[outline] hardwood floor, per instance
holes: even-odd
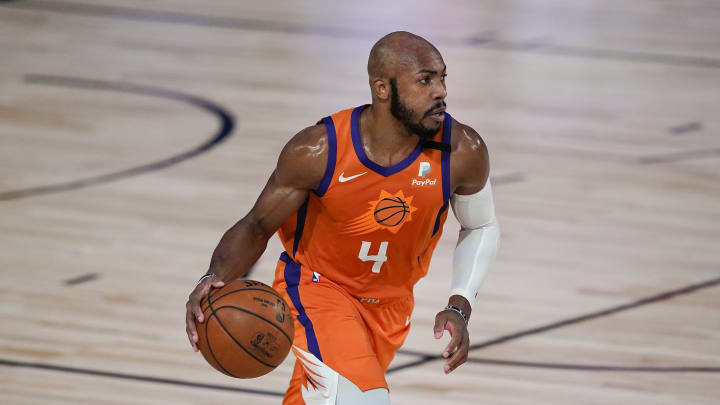
[[[383,34],[403,28],[424,36],[439,48],[448,66],[448,112],[481,133],[490,149],[496,208],[503,232],[499,255],[482,288],[470,327],[472,361],[446,377],[437,356],[446,343],[431,339],[434,314],[445,305],[458,224],[449,218],[428,276],[417,285],[412,331],[388,374],[393,404],[716,404],[720,397],[720,56],[720,3],[703,1],[582,1],[328,2],[154,1],[22,0],[0,3],[0,373],[0,402],[11,404],[212,404],[238,402],[278,404],[291,374],[292,359],[267,376],[254,380],[234,380],[218,373],[190,350],[184,331],[184,303],[223,231],[248,211],[272,170],[281,148],[294,133],[335,111],[370,101],[365,68],[370,47]],[[250,277],[269,283],[282,246],[275,237]]]

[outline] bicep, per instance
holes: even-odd
[[[468,126],[460,125],[459,138],[457,145],[457,149],[453,152],[452,165],[452,169],[454,173],[455,183],[454,194],[463,195],[469,195],[477,193],[483,189],[489,181],[489,156],[487,146],[477,132]]]
[[[252,221],[265,235],[270,236],[280,227],[285,220],[298,210],[307,198],[310,190],[290,184],[284,184],[276,169],[270,177],[265,187],[261,193],[252,209],[248,215],[248,219]]]

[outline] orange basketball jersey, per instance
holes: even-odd
[[[440,237],[448,209],[450,194],[450,152],[426,147],[420,142],[408,157],[390,167],[381,166],[367,158],[363,148],[359,131],[360,113],[366,105],[338,112],[322,120],[327,129],[328,143],[328,161],[326,171],[318,188],[312,192],[297,213],[284,222],[278,232],[286,251],[280,259],[286,263],[293,262],[290,270],[280,267],[276,274],[276,282],[283,281],[290,287],[302,280],[327,278],[362,302],[379,303],[411,296],[414,284],[426,274],[433,251]],[[452,118],[446,112],[443,125],[432,140],[450,145]]]

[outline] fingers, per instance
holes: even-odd
[[[443,336],[445,323],[439,324],[436,323],[435,327],[434,328],[434,337],[435,339],[439,339]]]
[[[448,359],[443,367],[445,374],[448,374],[466,361],[468,357],[469,345],[469,335],[465,323],[455,313],[448,311],[443,311],[437,314],[434,327],[435,339],[442,337],[444,330],[448,330],[451,336],[451,340],[443,352],[442,356]]]
[[[458,326],[453,322],[446,322],[446,329],[450,332],[451,338],[449,343],[443,352],[443,357],[448,358],[451,354],[456,352],[463,339],[463,333],[458,333]]]
[[[186,304],[186,331],[193,350],[197,353],[198,349],[197,343],[198,341],[198,336],[196,328],[196,319],[199,324],[200,323],[204,322],[204,316],[200,305],[202,301],[209,293],[211,289],[224,287],[224,282],[218,280],[214,281],[210,280],[205,280],[197,285],[195,289],[190,295],[187,303]]]
[[[186,305],[186,331],[189,340],[191,344],[192,349],[196,352],[198,351],[197,343],[198,337],[192,313],[190,307],[190,301]]]
[[[469,335],[466,329],[461,333],[462,339],[456,352],[450,357],[443,367],[445,374],[448,374],[454,370],[459,366],[464,363],[465,363],[468,357],[469,345]]]
[[[441,312],[436,315],[436,317],[434,327],[434,338],[436,339],[440,339],[443,335],[446,328],[447,319],[448,319],[446,315],[442,312]]]
[[[191,298],[190,303],[191,307],[191,311],[195,318],[200,323],[204,322],[204,317],[200,304],[200,300],[194,300],[194,302]],[[203,296],[201,299],[204,298]]]
[[[197,285],[195,289],[191,294],[189,298],[189,303],[191,311],[197,321],[201,323],[204,322],[204,316],[200,304],[204,298],[208,296],[209,292],[214,288],[220,288],[225,285],[223,281],[218,280],[212,281],[214,279],[208,279]]]

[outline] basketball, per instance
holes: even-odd
[[[396,196],[391,198],[384,198],[377,203],[374,212],[374,216],[377,223],[387,226],[395,226],[401,223],[409,211],[407,204],[399,197]]]
[[[205,323],[196,323],[198,335],[198,347],[207,362],[218,371],[235,378],[255,378],[266,374],[282,363],[291,348],[294,332],[293,317],[286,302],[273,288],[261,282],[250,280],[235,280],[218,289],[212,291],[201,304]]]

